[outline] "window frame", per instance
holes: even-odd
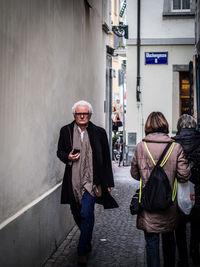
[[[190,18],[195,16],[195,0],[190,0],[190,10],[186,9],[179,9],[173,10],[173,4],[172,0],[163,0],[163,14],[162,12],[163,17],[167,17],[186,18]]]
[[[173,4],[174,0],[171,0],[171,11],[174,12],[181,12],[179,13],[184,12],[190,12],[191,10],[191,5],[190,0],[188,0],[190,5],[190,8],[188,9],[184,9],[182,8],[183,4],[183,0],[179,0],[181,1],[181,8],[179,9],[175,9],[173,8]]]

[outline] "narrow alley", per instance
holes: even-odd
[[[87,266],[111,266],[116,267],[120,266],[127,267],[140,267],[145,266],[145,256],[143,232],[136,229],[136,216],[132,216],[129,211],[129,202],[138,185],[137,181],[131,178],[129,173],[130,167],[114,167],[115,187],[112,191],[112,193],[119,205],[118,209],[104,210],[102,206],[96,205],[95,227],[93,233],[93,248],[88,260]],[[77,260],[76,248],[79,236],[79,231],[76,225],[58,249],[46,263],[44,267],[67,267],[76,266],[76,258]]]
[[[83,180],[87,178],[90,188],[87,192],[92,193],[93,186],[109,187],[114,184],[109,160],[110,156],[115,161],[124,161],[124,166],[119,167],[113,163],[115,186],[112,190],[112,194],[119,204],[119,208],[106,210],[100,205],[95,205],[95,222],[92,243],[92,247],[87,266],[147,267],[144,233],[136,228],[136,216],[130,214],[129,207],[131,199],[140,184],[130,176],[130,164],[137,145],[146,135],[145,122],[151,113],[157,111],[162,113],[167,120],[169,136],[174,136],[178,133],[177,122],[182,115],[190,115],[195,122],[195,135],[199,141],[200,123],[200,0],[135,0],[0,0],[0,60],[1,64],[0,77],[0,146],[1,150],[0,171],[0,267],[65,267],[77,266],[77,248],[80,232],[75,223],[69,205],[63,205],[59,203],[70,203],[73,198],[78,179]],[[80,101],[85,101],[92,107],[86,110],[76,110],[75,105]],[[197,263],[200,257],[199,242],[194,250]],[[93,229],[93,205],[92,207],[92,219],[85,227]],[[193,235],[199,240],[198,221]],[[84,256],[86,262],[86,254],[90,248],[90,242],[86,251],[79,253],[79,257]],[[195,190],[195,201],[198,207],[199,191]],[[188,223],[187,234],[189,248],[190,234],[190,226]],[[77,198],[80,204],[83,196],[82,191]],[[76,155],[72,149],[79,149],[81,155]],[[200,176],[195,165],[195,178]],[[163,262],[161,246],[160,248],[161,267]],[[200,187],[200,177],[196,187]],[[180,234],[180,244],[184,243]],[[77,161],[77,168],[72,162]],[[92,197],[92,205],[96,202]],[[104,167],[109,162],[109,168]],[[90,167],[84,169],[85,164]],[[107,149],[107,138],[109,145]],[[67,193],[68,188],[71,194]]]
[[[129,204],[132,196],[139,185],[139,183],[133,179],[130,174],[130,167],[114,167],[115,187],[112,191],[112,193],[119,205],[118,209],[104,210],[102,206],[96,204],[95,215],[95,224],[93,233],[92,250],[89,256],[87,266],[90,267],[94,266],[97,267],[146,267],[145,242],[143,232],[136,228],[136,216],[132,216],[129,211]],[[76,248],[79,236],[79,231],[76,225],[74,227],[60,246],[56,251],[49,259],[43,267],[69,267],[78,266],[76,262],[77,258]],[[160,247],[161,261],[161,267],[162,265],[162,250]],[[190,260],[190,267],[195,267],[194,266]],[[188,229],[188,240],[189,238],[189,227]]]

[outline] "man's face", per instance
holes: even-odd
[[[89,107],[87,106],[83,106],[79,105],[81,106],[77,106],[75,110],[75,115],[74,115],[77,125],[81,127],[82,126],[86,126],[88,123],[91,117],[91,114],[89,114]]]

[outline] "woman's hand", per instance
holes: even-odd
[[[111,193],[111,188],[109,187],[107,188],[109,193]]]

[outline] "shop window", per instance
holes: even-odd
[[[181,116],[183,114],[189,114],[190,112],[190,87],[189,76],[189,72],[180,72],[180,96],[179,115]]]

